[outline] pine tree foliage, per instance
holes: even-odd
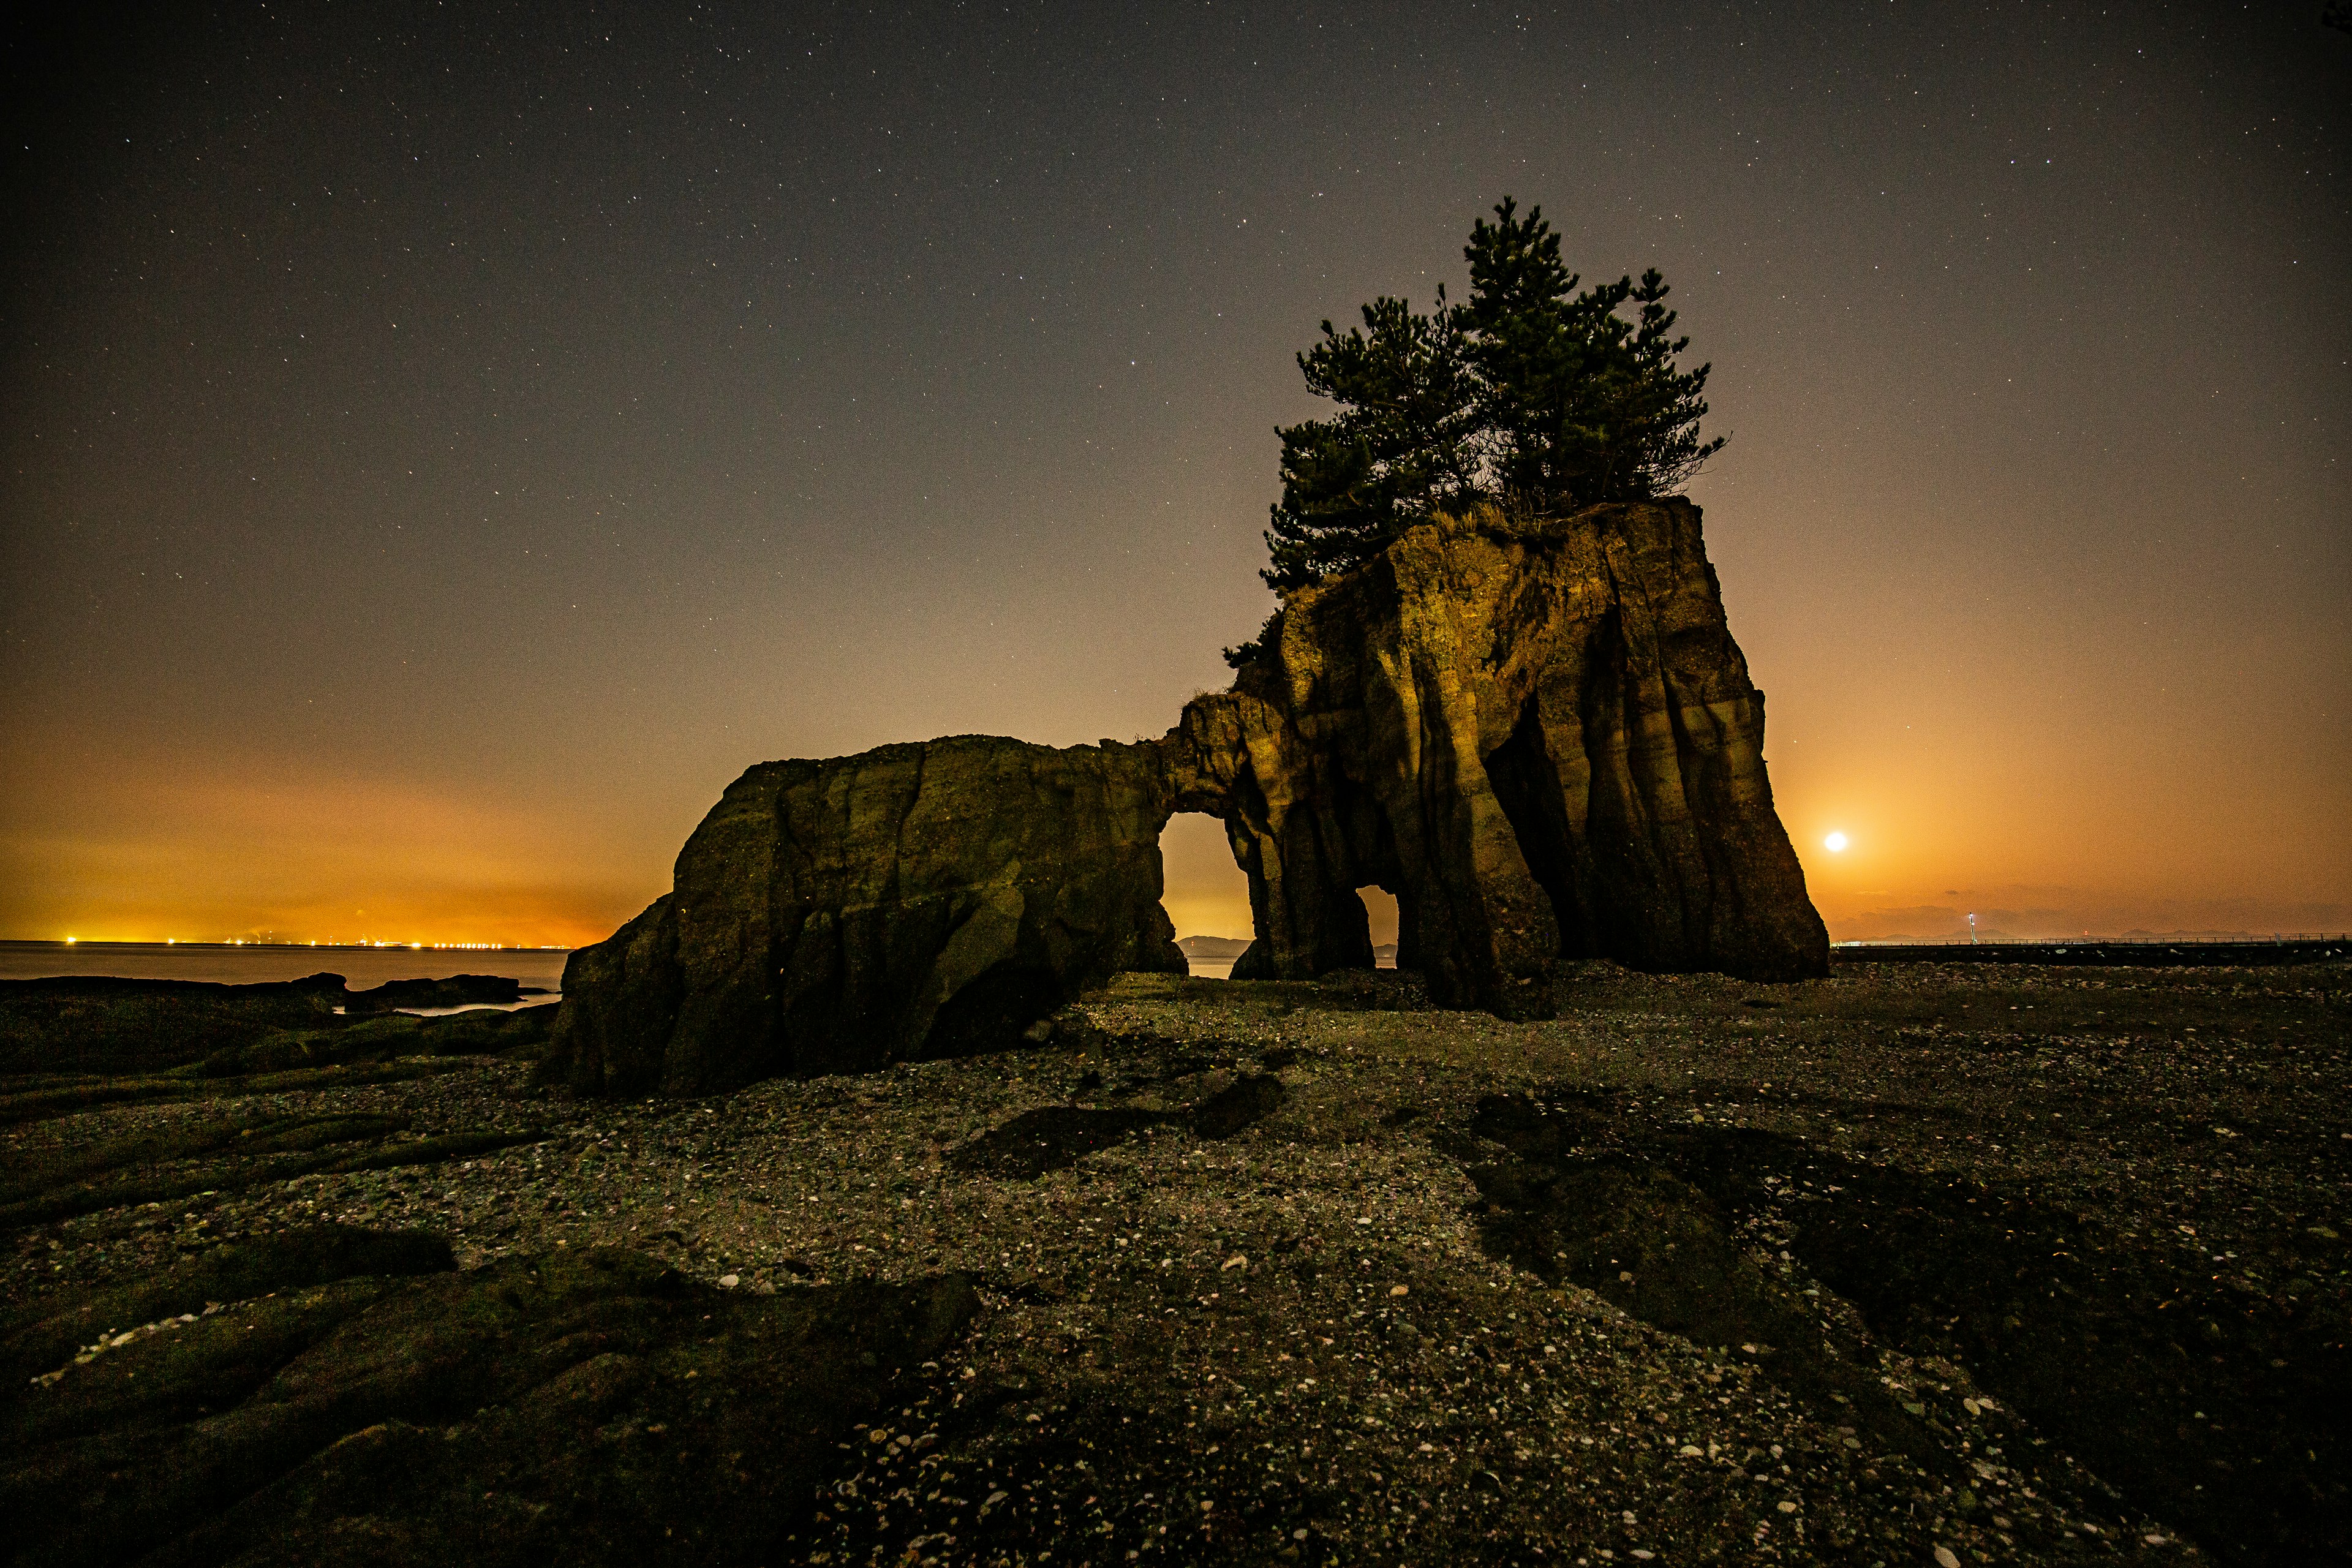
[[[1373,554],[1395,535],[1397,521],[1476,495],[1481,465],[1476,382],[1461,309],[1445,304],[1443,289],[1433,314],[1416,314],[1403,300],[1383,297],[1361,308],[1363,325],[1340,334],[1328,320],[1322,324],[1323,341],[1297,357],[1310,390],[1341,405],[1337,416],[1279,429],[1284,502],[1276,507],[1267,540],[1274,564],[1266,579],[1277,586],[1312,582]]]
[[[1677,316],[1663,304],[1669,289],[1655,269],[1583,290],[1561,261],[1559,238],[1534,206],[1522,216],[1508,197],[1474,228],[1465,253],[1470,268],[1470,299],[1449,304],[1443,289],[1427,315],[1387,296],[1361,308],[1362,323],[1342,333],[1326,321],[1320,342],[1297,357],[1309,389],[1337,405],[1329,416],[1280,428],[1282,498],[1272,509],[1266,583],[1280,591],[1307,584],[1370,558],[1413,522],[1442,510],[1484,500],[1533,514],[1558,514],[1603,501],[1650,499],[1678,490],[1724,443],[1699,437],[1708,366],[1677,368],[1689,339],[1673,334]],[[1237,665],[1255,656],[1263,641],[1227,651]]]

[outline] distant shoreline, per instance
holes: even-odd
[[[568,952],[575,950],[567,947],[478,943],[352,942],[268,942],[243,941],[202,942],[198,941],[131,942],[72,939],[0,939],[0,950],[21,948],[68,951],[121,949],[145,949],[286,952]]]
[[[2338,936],[2237,940],[2157,939],[2079,939],[2057,942],[2032,942],[2010,939],[1925,942],[1885,941],[1832,943],[1830,952],[1833,965],[1909,962],[2147,967],[2206,966],[2273,966],[2352,958],[2352,938]]]
[[[71,977],[209,981],[240,984],[292,980],[320,973],[338,973],[362,990],[390,980],[440,979],[462,973],[490,973],[514,978],[525,985],[557,990],[572,950],[561,948],[247,942],[132,942],[0,940],[0,981]]]

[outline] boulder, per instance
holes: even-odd
[[[959,1275],[808,1287],[762,1294],[713,1288],[639,1254],[592,1247],[515,1255],[458,1273],[436,1237],[346,1234],[183,1278],[128,1305],[186,1314],[87,1357],[48,1342],[59,1362],[0,1395],[0,1503],[12,1562],[42,1565],[196,1564],[755,1564],[807,1560],[793,1541],[867,1461],[863,1430],[937,1387],[937,1359],[961,1338],[979,1304],[971,1280]],[[126,1300],[118,1294],[74,1321],[121,1327]]]
[[[1164,909],[1158,838],[1169,815],[1157,746],[1048,747],[1002,738],[967,736],[886,747],[842,760],[765,763],[738,779],[689,839],[677,859],[674,889],[606,942],[572,956],[551,1052],[554,1070],[583,1091],[706,1093],[773,1076],[867,1069],[898,1060],[1003,1046],[1083,988],[1125,970],[1185,971]]]

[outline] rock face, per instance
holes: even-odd
[[[1828,942],[1772,802],[1762,757],[1763,702],[1729,634],[1695,505],[1676,499],[1521,524],[1487,511],[1415,527],[1370,564],[1287,598],[1276,646],[1224,693],[1195,699],[1163,744],[1179,807],[1219,815],[1250,881],[1257,939],[1234,976],[1297,978],[1374,962],[1359,887],[1380,885],[1400,901],[1399,968],[1422,970],[1434,999],[1517,1015],[1547,1011],[1545,972],[1552,959],[1605,957],[1644,971],[1717,970],[1764,981],[1824,973]]]
[[[12,1563],[65,1568],[130,1563],[593,1565],[754,1564],[807,1560],[791,1541],[866,1458],[836,1438],[920,1399],[979,1305],[965,1276],[785,1289],[770,1296],[713,1288],[640,1254],[588,1247],[508,1256],[460,1273],[438,1237],[336,1229],[254,1238],[147,1281],[80,1301],[11,1337],[0,1357],[37,1371],[16,1381],[0,1407],[0,1493]],[[75,1359],[77,1327],[122,1325],[124,1303],[188,1315],[160,1334],[126,1333],[100,1357]]]
[[[553,1057],[572,1085],[587,1091],[706,1093],[778,1075],[856,1070],[919,1056],[955,1054],[1007,1041],[1084,985],[1124,970],[1184,971],[1164,909],[1158,837],[1169,816],[1157,747],[1112,744],[1059,750],[1007,739],[969,736],[889,746],[846,759],[761,763],[733,784],[679,854],[674,889],[604,943],[576,952],[567,965]]]
[[[1196,698],[1160,742],[1057,750],[1010,740],[963,736],[830,761],[762,763],[732,784],[679,855],[674,891],[567,966],[552,1067],[583,1091],[706,1093],[775,1075],[850,1070],[997,1045],[1109,973],[1185,967],[1160,905],[1160,830],[1180,810],[1220,816],[1250,885],[1256,934],[1234,977],[1300,979],[1375,962],[1360,887],[1386,888],[1400,902],[1399,967],[1422,971],[1436,1001],[1526,1016],[1549,1012],[1549,968],[1558,960],[1603,956],[1645,971],[1714,969],[1764,981],[1824,973],[1827,940],[1772,804],[1761,754],[1764,703],[1727,629],[1696,506],[1675,500],[1524,523],[1486,511],[1417,526],[1366,567],[1286,598],[1277,644],[1224,692]]]

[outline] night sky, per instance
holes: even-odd
[[[1462,289],[1469,225],[1505,193],[1543,206],[1587,280],[1662,268],[1729,446],[1696,485],[1735,631],[1769,701],[1769,757],[1780,807],[1834,936],[1994,929],[2303,929],[2352,925],[2352,41],[2308,6],[1855,3],[1814,5],[856,6],[146,5],[5,25],[6,214],[0,366],[0,937],[592,942],[667,888],[677,847],[728,782],[751,763],[964,731],[1065,743],[1160,734],[1272,607],[1255,575],[1281,423],[1313,413],[1292,354],[1374,293]],[[1179,930],[1245,934],[1248,912],[1221,838],[1181,818],[1168,846]]]

